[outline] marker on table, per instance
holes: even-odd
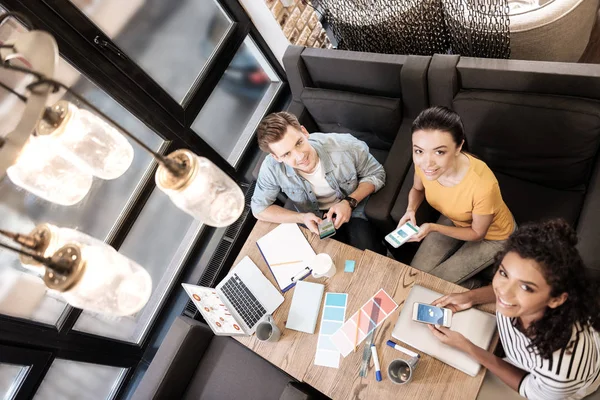
[[[372,344],[371,347],[372,354],[375,370],[375,374],[377,382],[378,381],[382,381],[382,377],[381,372],[380,365],[376,348],[374,344]]]
[[[389,346],[412,357],[415,357],[420,358],[420,355],[412,351],[401,346],[390,340],[389,340],[385,343]]]

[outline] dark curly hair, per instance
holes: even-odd
[[[542,274],[551,288],[550,296],[557,297],[566,292],[569,298],[559,307],[546,309],[542,318],[532,323],[524,332],[531,341],[528,349],[533,352],[537,352],[544,358],[551,358],[553,352],[568,346],[572,333],[571,327],[577,322],[583,325],[588,324],[600,331],[600,308],[597,286],[593,281],[586,278],[584,265],[581,257],[575,246],[578,240],[576,233],[564,219],[553,219],[548,221],[523,225],[508,239],[504,249],[496,255],[495,262],[496,269],[506,254],[513,251],[523,258],[535,260],[540,266]]]

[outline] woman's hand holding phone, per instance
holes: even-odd
[[[405,214],[401,217],[397,226],[397,228],[399,228],[407,222],[411,222],[414,226],[417,226],[416,221],[415,211],[413,210],[407,210]]]
[[[435,337],[443,343],[450,346],[462,351],[468,354],[469,347],[473,345],[472,342],[460,333],[453,331],[448,328],[438,325],[428,325],[429,329]]]
[[[473,300],[471,295],[472,291],[466,291],[468,292],[449,294],[437,299],[431,304],[434,306],[441,307],[450,309],[455,313],[469,309],[473,307]]]

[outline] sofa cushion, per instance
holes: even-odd
[[[600,102],[569,97],[489,91],[463,91],[456,95],[452,105],[463,119],[469,150],[482,159],[496,172],[555,189],[566,190],[584,191],[590,176],[592,165],[600,144]]]
[[[305,88],[301,96],[302,101],[313,117],[320,130],[325,133],[350,133],[367,144],[371,148],[389,150],[398,132],[402,119],[402,103],[400,99],[365,95],[354,93],[312,88]]]
[[[230,337],[216,336],[202,358],[185,394],[185,399],[194,400],[198,399],[209,400],[240,399],[251,399],[278,400],[289,382],[294,379]]]
[[[167,398],[178,399],[182,397],[185,390],[197,369],[198,364],[215,336],[211,329],[205,324],[187,317],[181,316],[175,319],[149,367],[132,397],[135,400],[162,399]]]
[[[581,191],[575,191],[559,190],[543,186],[530,182],[525,181],[512,177],[494,171],[499,183],[502,196],[505,202],[513,214],[516,220],[520,224],[530,221],[537,221],[557,217],[561,217],[574,226],[578,219],[582,207],[585,194]]]

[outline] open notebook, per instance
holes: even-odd
[[[310,274],[309,264],[315,256],[315,253],[297,224],[291,223],[285,223],[280,225],[264,236],[256,241],[260,251],[276,280],[279,287],[283,293],[293,287],[297,281],[303,279]]]

